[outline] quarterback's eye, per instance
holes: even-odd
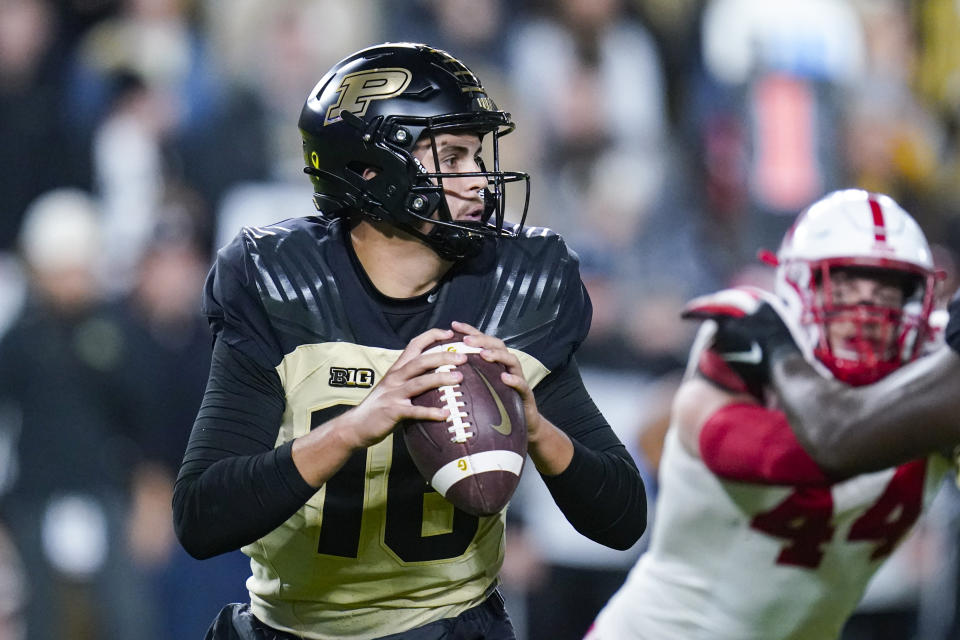
[[[452,168],[456,168],[458,161],[458,156],[454,154],[450,154],[441,158],[441,165],[445,167]]]

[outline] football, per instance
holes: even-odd
[[[501,363],[489,363],[479,355],[480,349],[462,343],[463,334],[455,334],[453,338],[430,347],[427,352],[444,349],[468,354],[466,363],[457,367],[441,367],[438,371],[458,370],[464,375],[460,384],[431,390],[413,398],[414,404],[451,409],[450,418],[445,421],[410,421],[403,429],[406,446],[415,464],[425,479],[439,493],[458,508],[474,515],[485,516],[498,513],[507,505],[517,487],[526,455],[527,433],[521,398],[518,392],[501,381],[500,374],[506,369]]]

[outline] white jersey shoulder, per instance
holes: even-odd
[[[712,474],[700,460],[685,451],[671,428],[660,467],[661,487],[651,546],[632,571],[626,583],[601,612],[590,640],[836,640],[874,573],[916,521],[923,507],[932,500],[950,464],[938,456],[855,478],[828,487],[808,488],[760,485],[726,481]]]

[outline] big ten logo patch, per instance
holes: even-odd
[[[349,387],[368,388],[373,386],[375,377],[373,370],[368,368],[331,367],[330,370],[329,386],[338,387]]]

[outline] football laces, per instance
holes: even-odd
[[[468,413],[461,410],[466,404],[460,400],[463,394],[459,389],[459,385],[449,385],[438,388],[443,403],[450,413],[446,420],[449,424],[448,430],[451,434],[451,442],[458,443],[465,443],[470,438],[474,437],[471,423],[467,421]],[[444,365],[435,370],[440,373],[448,373],[457,368],[452,365]]]
[[[464,443],[475,435],[474,426],[467,419],[470,415],[462,410],[465,405],[460,399],[462,395],[458,384],[438,387],[443,404],[449,410],[449,415],[446,421],[449,425],[448,430],[451,434],[451,442],[458,443]],[[430,353],[440,351],[445,351],[470,354],[480,353],[482,348],[470,346],[462,342],[438,345],[433,347],[423,353]],[[442,365],[434,370],[439,373],[446,373],[456,370],[456,365]]]

